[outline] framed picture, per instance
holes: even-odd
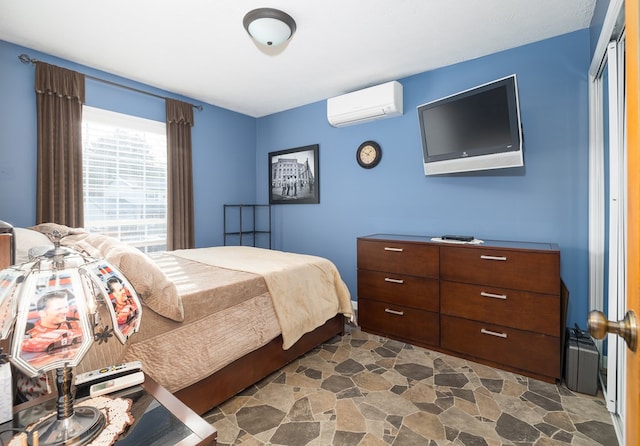
[[[318,158],[319,144],[301,147],[269,153],[269,185],[270,191],[269,204],[319,204],[319,193]]]

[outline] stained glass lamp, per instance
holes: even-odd
[[[123,274],[107,261],[86,256],[76,251],[60,246],[60,234],[54,234],[54,248],[20,265],[14,265],[0,272],[0,339],[11,338],[9,361],[27,376],[35,377],[52,370],[56,370],[56,385],[58,394],[55,412],[29,430],[36,433],[41,445],[71,445],[86,444],[98,436],[106,424],[105,415],[96,408],[86,405],[74,407],[72,388],[72,370],[82,359],[96,341],[103,342],[114,334],[123,344],[139,328],[142,311],[139,299],[134,289]],[[107,305],[111,326],[105,324],[99,331],[99,305]]]

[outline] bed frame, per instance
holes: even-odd
[[[345,319],[342,314],[338,314],[323,325],[306,334],[291,347],[287,350],[282,350],[282,337],[279,336],[264,346],[240,358],[206,378],[190,386],[175,392],[176,396],[198,414],[202,415],[243,390],[256,383],[300,356],[312,350],[335,336],[344,334],[345,328]]]
[[[345,318],[342,314],[338,314],[323,325],[306,334],[287,350],[282,350],[283,341],[281,335],[264,346],[240,358],[204,379],[176,392],[176,396],[198,414],[202,415],[243,390],[258,382],[297,358],[310,351],[337,335],[343,335],[345,330]],[[0,226],[0,269],[9,266],[12,262],[14,251],[12,240],[14,236],[8,224],[8,228],[4,231]]]

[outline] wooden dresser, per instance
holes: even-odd
[[[358,319],[363,331],[389,337],[519,373],[552,383],[561,378],[562,336],[564,329],[564,315],[561,295],[560,252],[556,244],[486,241],[480,245],[433,242],[430,237],[377,234],[357,239],[358,293]]]

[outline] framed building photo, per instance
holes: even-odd
[[[319,203],[319,191],[318,160],[319,144],[301,147],[269,153],[269,183],[270,191],[269,204],[314,204]]]

